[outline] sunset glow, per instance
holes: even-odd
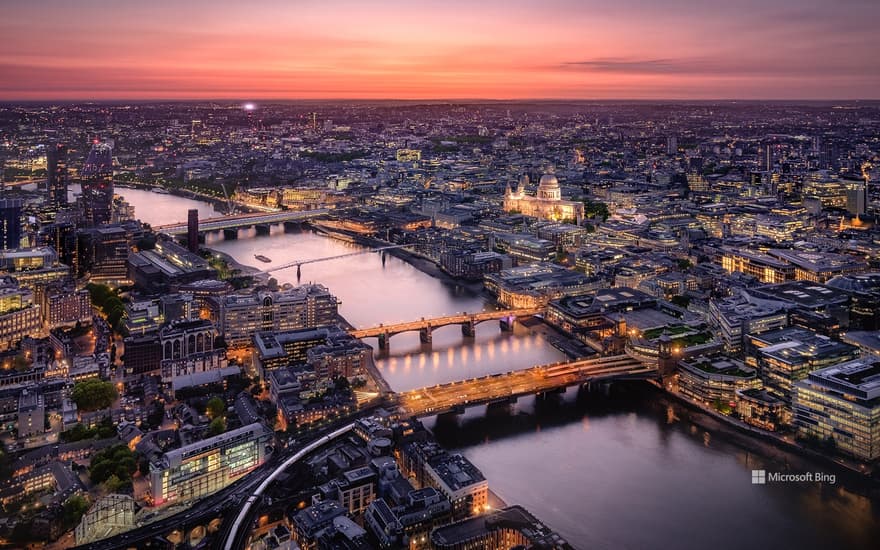
[[[5,2],[0,32],[0,99],[250,98],[654,98],[876,98],[880,87],[880,39],[874,28],[876,7],[872,1],[739,0],[728,3],[630,0],[610,2],[568,0],[467,2],[463,1],[241,1],[61,2]]]

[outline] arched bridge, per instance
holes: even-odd
[[[638,379],[653,378],[657,376],[657,367],[647,366],[627,355],[613,356],[554,363],[521,370],[433,386],[405,392],[398,394],[398,400],[402,413],[411,416],[423,416],[462,411],[467,407],[502,402],[514,402],[518,397],[553,392],[567,387],[599,381],[619,379]]]
[[[515,319],[519,317],[527,317],[544,313],[544,308],[523,308],[471,313],[460,313],[436,318],[422,319],[415,321],[391,324],[383,324],[373,327],[349,331],[355,338],[367,338],[374,337],[378,338],[380,349],[387,349],[389,345],[389,340],[391,336],[405,332],[414,331],[419,331],[422,343],[430,343],[432,339],[432,329],[450,325],[460,325],[464,336],[475,336],[475,325],[486,321],[497,320],[501,323],[502,330],[511,330]]]

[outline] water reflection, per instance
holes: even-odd
[[[622,548],[876,548],[879,537],[877,502],[848,491],[845,484],[834,486],[811,484],[751,486],[750,469],[805,471],[822,467],[759,444],[735,443],[736,436],[696,426],[691,412],[669,402],[657,391],[638,384],[615,384],[609,392],[571,389],[563,393],[518,399],[514,406],[469,408],[463,416],[445,415],[427,421],[443,445],[460,449],[485,473],[493,490],[509,502],[522,504],[566,537],[575,547],[616,550]],[[341,299],[340,312],[356,327],[491,308],[491,299],[468,286],[433,279],[395,257],[372,254],[303,266],[303,282],[322,282]],[[513,333],[501,332],[496,322],[479,324],[475,338],[464,338],[455,325],[434,331],[432,345],[421,344],[417,331],[392,336],[389,350],[377,352],[377,364],[394,389],[404,390],[556,361],[563,357],[543,337],[516,326]],[[208,243],[245,263],[254,263],[253,254],[265,254],[275,263],[342,254],[357,246],[305,231],[285,232],[279,225],[269,237],[243,231],[238,240],[224,240],[221,234],[208,235]],[[157,225],[185,220],[187,209],[196,207],[210,216],[211,205],[142,191],[120,190],[146,222]],[[295,268],[276,272],[280,282],[296,282]]]

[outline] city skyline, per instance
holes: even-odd
[[[165,2],[111,6],[89,1],[77,3],[74,10],[60,1],[7,6],[7,20],[0,25],[1,100],[267,99],[644,99],[838,100],[878,98],[880,62],[870,53],[880,48],[880,39],[870,29],[879,9],[870,2],[851,0],[841,3],[744,0],[719,7],[679,1],[657,5],[639,0],[626,0],[609,5],[563,0],[552,2],[488,2],[476,7],[458,2],[278,3],[193,2],[181,7]]]

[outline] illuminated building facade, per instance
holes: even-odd
[[[557,177],[551,174],[546,174],[541,177],[536,196],[526,195],[525,189],[529,182],[528,177],[523,175],[515,192],[508,185],[504,196],[503,207],[506,212],[516,212],[529,216],[556,221],[567,220],[580,224],[584,217],[584,205],[579,202],[562,200],[561,191]]]
[[[794,387],[794,422],[800,436],[812,437],[825,442],[832,442],[837,450],[861,460],[872,460],[880,458],[880,362],[868,359],[858,359],[811,372],[807,378],[796,383]]]
[[[23,202],[21,199],[0,199],[0,250],[11,249],[16,249],[20,247],[22,233],[21,232],[21,217]]]
[[[221,489],[248,472],[260,466],[267,458],[266,448],[272,443],[272,434],[262,423],[254,423],[165,453],[150,465],[151,494],[155,505],[199,498]]]
[[[259,331],[283,331],[335,323],[337,311],[337,299],[323,285],[311,284],[276,292],[259,292],[248,295],[230,295],[220,299],[221,331],[229,347],[249,346],[253,335]]]
[[[722,258],[722,267],[729,272],[741,272],[752,276],[765,283],[780,283],[794,279],[795,266],[765,254],[729,249],[724,251]]]
[[[717,401],[724,404],[735,404],[736,391],[760,388],[762,384],[755,370],[746,366],[741,362],[724,356],[710,357],[703,356],[690,360],[678,362],[679,382],[681,393],[699,401],[710,403]]]
[[[521,506],[513,506],[435,529],[430,536],[431,548],[438,550],[467,550],[489,548],[547,548],[562,549],[571,547],[562,537],[547,527]]]

